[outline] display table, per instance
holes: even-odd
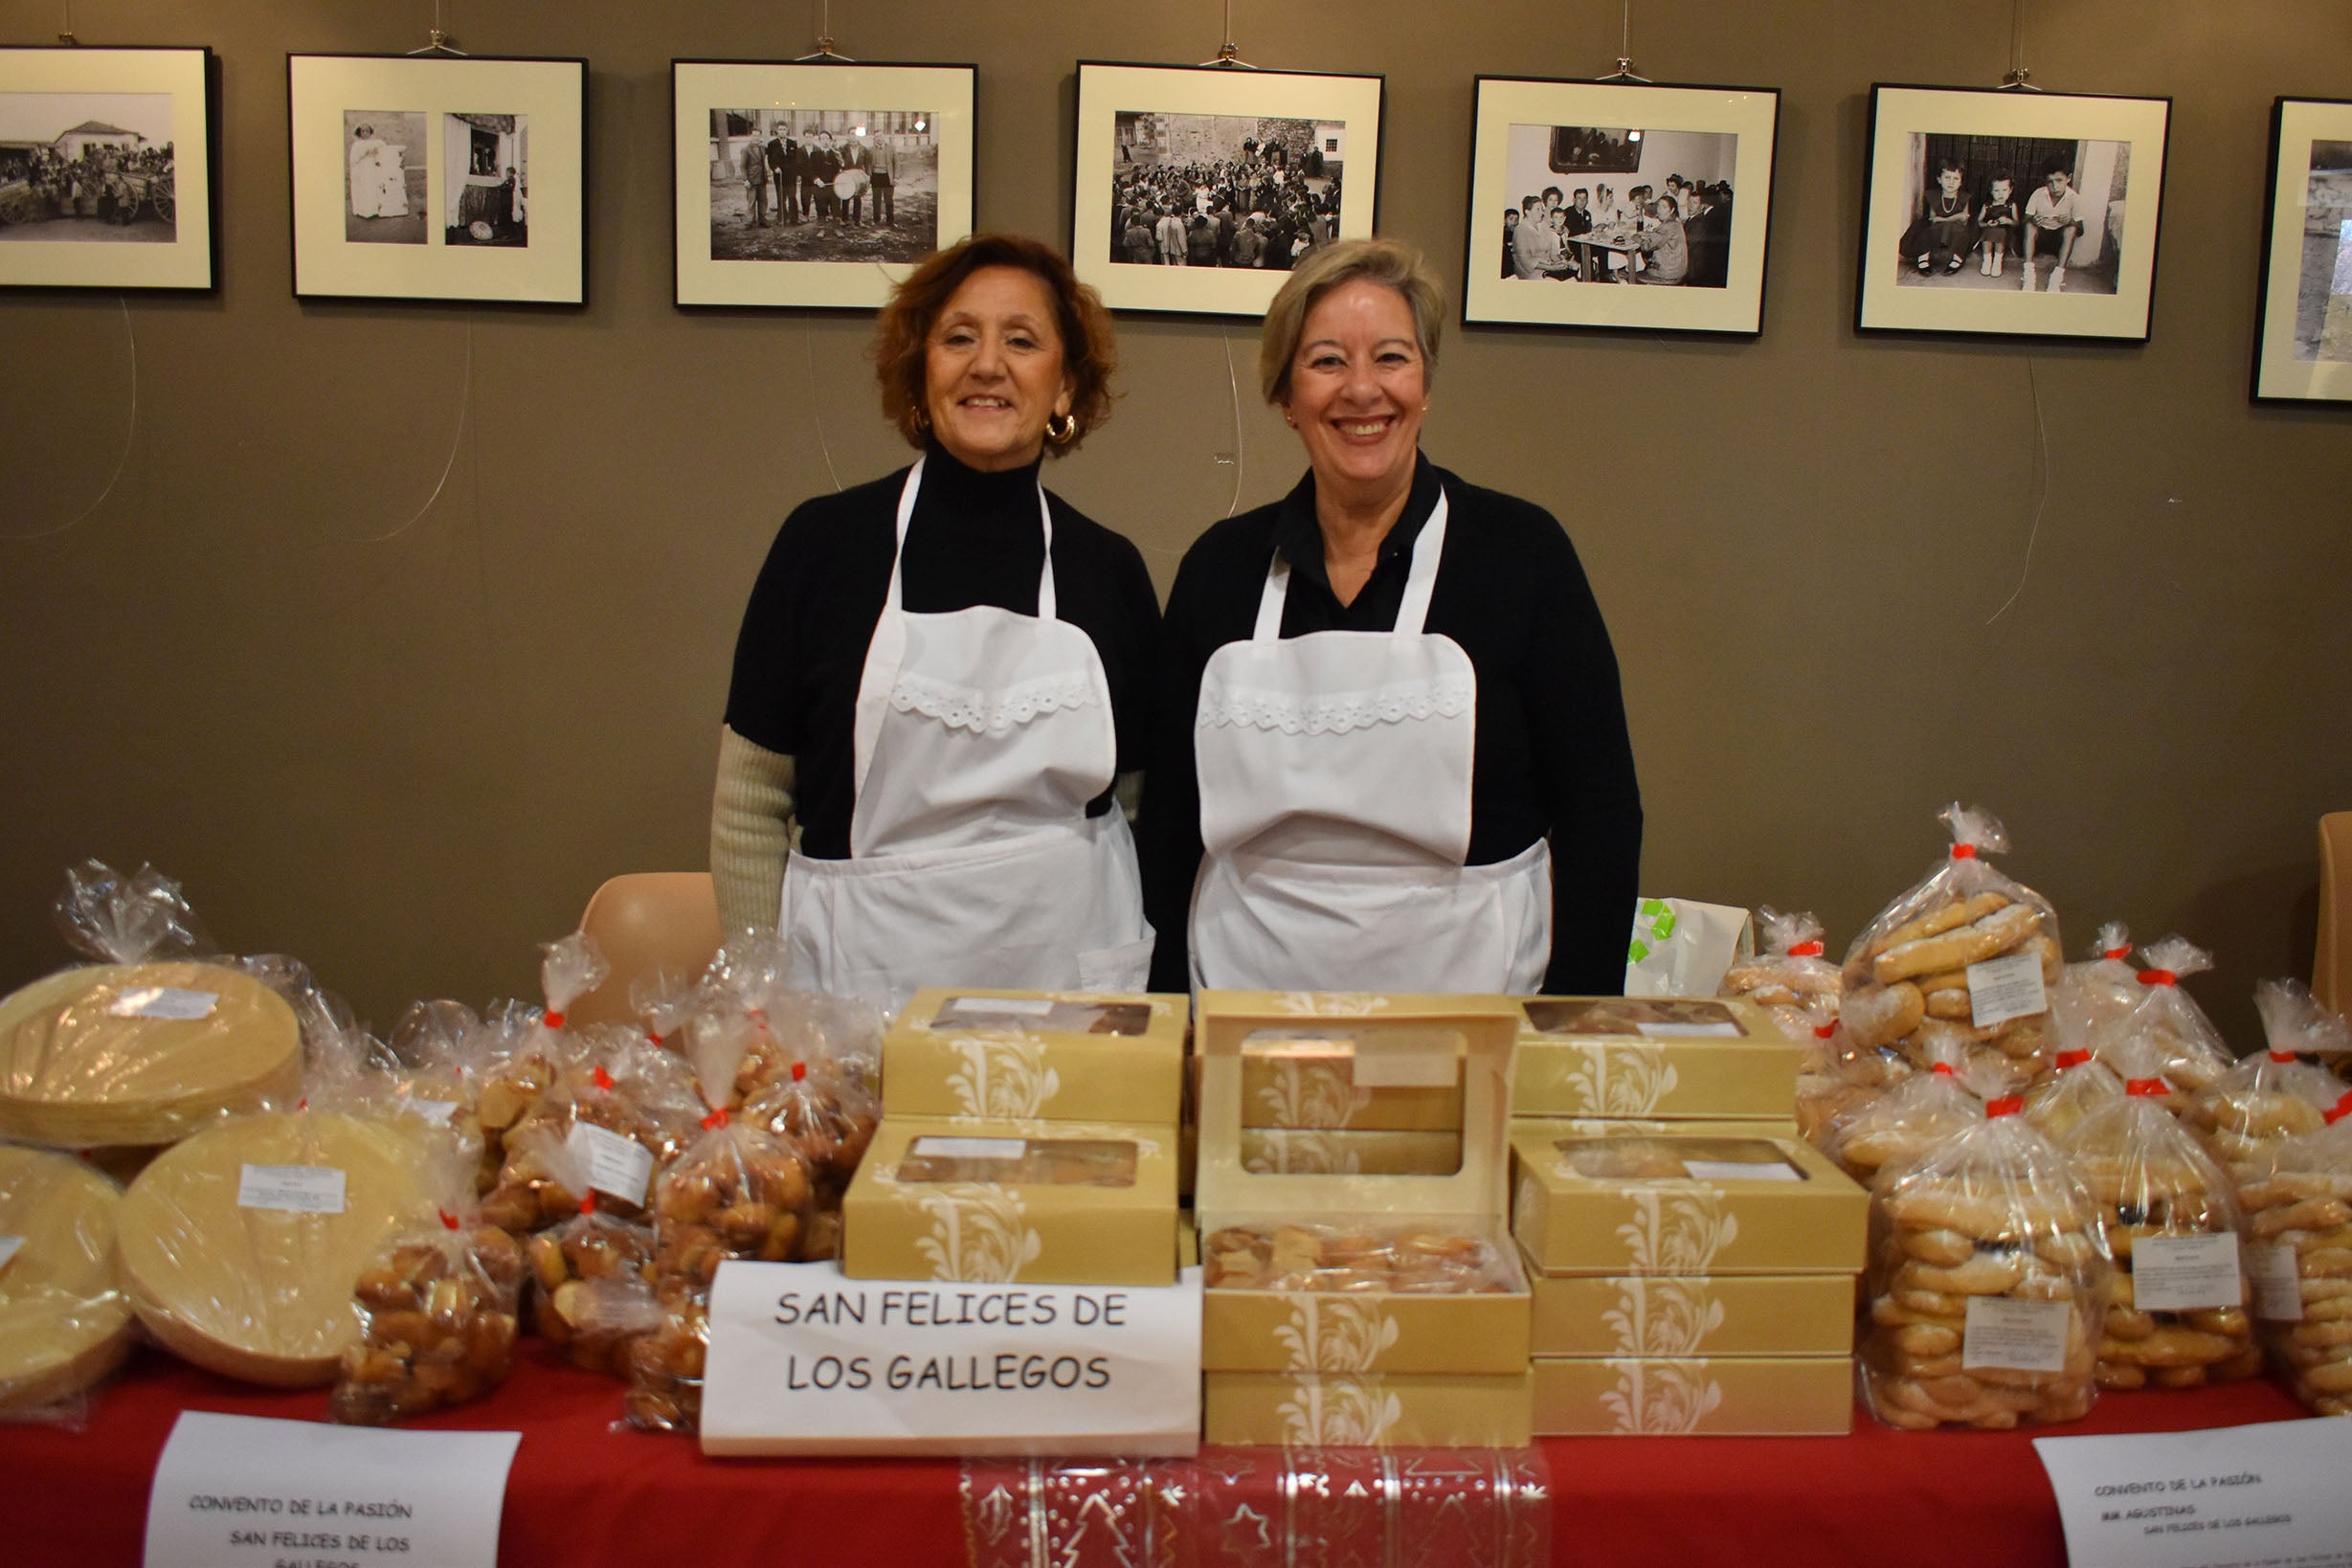
[[[571,1370],[532,1340],[516,1376],[493,1400],[415,1423],[420,1428],[521,1430],[500,1539],[503,1564],[810,1561],[905,1565],[1049,1560],[1061,1568],[1071,1538],[1086,1535],[1071,1568],[1149,1558],[1161,1563],[1336,1566],[1337,1542],[1313,1512],[1349,1506],[1334,1488],[1282,1486],[1273,1450],[1205,1451],[1198,1464],[1113,1467],[1053,1489],[1016,1462],[705,1460],[691,1439],[613,1431],[620,1385]],[[2027,1432],[1896,1434],[1859,1414],[1849,1438],[1548,1438],[1539,1445],[1551,1485],[1550,1558],[1555,1563],[1670,1562],[2061,1565],[2065,1559],[2056,1506]],[[146,1351],[103,1395],[86,1430],[0,1426],[0,1519],[11,1520],[10,1562],[98,1568],[140,1561],[153,1466],[180,1410],[190,1409],[300,1420],[323,1418],[325,1391],[271,1392],[235,1384]],[[2048,1431],[2058,1434],[2165,1431],[2301,1419],[2302,1407],[2268,1381],[2210,1389],[2103,1396],[2088,1421]],[[1492,1562],[1456,1519],[1454,1562]],[[1148,1544],[1136,1492],[1158,1494]],[[974,1537],[975,1517],[998,1526],[993,1552]]]

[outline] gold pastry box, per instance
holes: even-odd
[[[1254,1174],[1406,1176],[1444,1176],[1460,1169],[1463,1140],[1457,1131],[1326,1131],[1243,1127],[1241,1131],[1240,1145],[1243,1166]]]
[[[1662,1275],[1857,1273],[1864,1264],[1868,1195],[1808,1145],[1790,1136],[1750,1137],[1708,1131],[1583,1135],[1557,1122],[1523,1118],[1515,1124],[1512,1149],[1516,1175],[1513,1231],[1544,1274]]]
[[[892,1116],[883,1119],[843,1201],[843,1272],[851,1278],[1150,1286],[1173,1284],[1178,1249],[1174,1128],[1164,1126]]]
[[[1532,1438],[1533,1383],[1525,1368],[1504,1376],[1394,1375],[1323,1376],[1211,1371],[1205,1374],[1203,1393],[1204,1443],[1219,1445],[1284,1445],[1295,1446],[1524,1446]]]
[[[1513,1108],[1518,1115],[1642,1118],[1787,1117],[1792,1114],[1800,1052],[1762,1010],[1742,1000],[1646,997],[1546,997],[1524,998],[1513,1086]]]
[[[1854,1399],[1852,1362],[1846,1356],[1692,1358],[1535,1358],[1532,1372],[1534,1387],[1534,1431],[1547,1435],[1646,1436],[1844,1435],[1851,1429]]]
[[[1241,1041],[1243,1095],[1242,1125],[1246,1129],[1387,1131],[1458,1131],[1462,1118],[1462,1063],[1458,1049],[1433,1038],[1422,1041],[1409,1027],[1358,1036],[1347,1029],[1290,1023],[1249,1029]]]
[[[1851,1352],[1855,1308],[1854,1282],[1848,1275],[1823,1273],[1789,1275],[1666,1276],[1538,1276],[1533,1280],[1532,1353],[1539,1356],[1636,1356],[1846,1355]]]
[[[1179,997],[926,988],[916,993],[885,1037],[883,1073],[885,1103],[893,1115],[1053,1119],[1174,1125],[1180,1115],[1188,1004]]]

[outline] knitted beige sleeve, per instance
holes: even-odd
[[[794,805],[795,758],[765,750],[723,726],[711,816],[709,858],[722,931],[729,934],[749,929],[763,933],[773,932],[778,921]]]

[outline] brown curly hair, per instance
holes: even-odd
[[[913,447],[926,444],[928,425],[924,418],[927,341],[943,309],[968,278],[986,267],[1011,267],[1037,276],[1053,301],[1065,370],[1071,382],[1071,415],[1078,433],[1065,442],[1046,441],[1045,452],[1058,457],[1073,451],[1110,415],[1116,351],[1112,323],[1096,291],[1080,281],[1060,253],[1029,236],[1011,234],[972,235],[930,257],[897,287],[879,316],[873,348],[884,414]]]

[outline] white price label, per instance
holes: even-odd
[[[2141,1310],[2198,1310],[2243,1306],[2246,1287],[2240,1271],[2239,1240],[2232,1231],[2219,1234],[2172,1237],[2141,1237],[2134,1243],[2131,1263],[2135,1306]]]
[[[0,1236],[0,1269],[4,1269],[14,1257],[24,1244],[24,1238],[17,1236]]]
[[[2065,1368],[2072,1303],[1973,1295],[1967,1302],[1962,1353],[1963,1370],[1997,1369],[2037,1373],[2059,1373]]]
[[[405,1102],[407,1109],[415,1114],[437,1125],[447,1126],[459,1108],[456,1102],[423,1099],[412,1099]]]
[[[1641,1021],[1636,1024],[1637,1032],[1646,1037],[1669,1039],[1686,1038],[1740,1038],[1744,1033],[1736,1020],[1689,1022],[1671,1021]]]
[[[2049,1011],[2039,954],[2028,951],[1967,965],[1966,974],[1971,1002],[1971,1022],[1978,1028],[1988,1028],[2012,1019],[2040,1015]]]
[[[126,991],[118,996],[106,1010],[111,1016],[170,1020],[197,1020],[210,1017],[218,1005],[219,994],[168,987],[145,987]]]
[[[644,1203],[654,1168],[653,1154],[633,1139],[593,1123],[576,1122],[567,1143],[573,1157],[586,1170],[590,1187],[636,1206]]]
[[[303,1166],[266,1166],[247,1164],[241,1166],[238,1192],[239,1207],[328,1215],[340,1215],[346,1211],[346,1174],[341,1168]]]
[[[190,1412],[181,1413],[155,1467],[148,1506],[144,1561],[152,1568],[272,1568],[276,1565],[345,1563],[356,1568],[495,1568],[504,1489],[521,1434],[513,1432],[422,1432]]]
[[[1022,1158],[1026,1151],[1026,1140],[1021,1138],[935,1136],[917,1137],[907,1150],[909,1157],[926,1158],[984,1160],[1007,1160]]]
[[[2159,1434],[2035,1438],[2033,1442],[2056,1496],[2072,1568],[2352,1568],[2352,1421],[2320,1419]]]
[[[1200,1421],[1201,1270],[1187,1267],[1174,1287],[1143,1288],[852,1280],[835,1263],[790,1265],[727,1261],[712,1288],[700,1438],[712,1454],[971,1454],[1187,1456],[1198,1448]]]
[[[1695,1179],[1714,1181],[1739,1180],[1758,1180],[1781,1182],[1798,1182],[1805,1179],[1803,1174],[1784,1161],[1761,1162],[1725,1161],[1684,1158],[1682,1164],[1689,1175]]]
[[[2299,1322],[2304,1318],[2300,1277],[2296,1251],[2289,1245],[2274,1243],[2251,1243],[2246,1247],[2245,1260],[2253,1289],[2256,1316],[2268,1321]]]
[[[989,1016],[1027,1019],[1046,1017],[1057,1004],[1050,998],[957,997],[950,999],[937,1010],[939,1014],[955,1013],[964,1023]]]

